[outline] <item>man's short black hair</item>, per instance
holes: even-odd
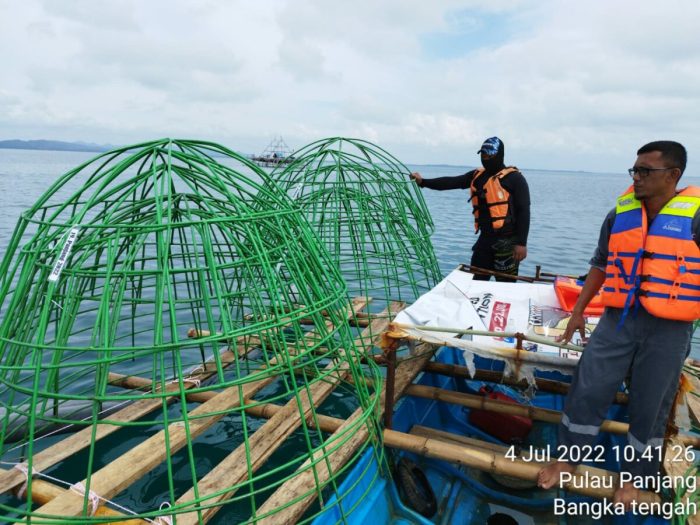
[[[687,151],[683,145],[674,141],[656,141],[646,144],[637,151],[637,155],[657,151],[661,152],[663,159],[670,163],[670,167],[679,168],[682,175],[686,167],[687,161]]]

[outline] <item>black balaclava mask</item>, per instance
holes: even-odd
[[[482,159],[482,164],[488,174],[494,174],[501,170],[505,167],[504,160],[504,143],[497,137],[491,137],[485,141],[478,153],[483,153],[491,154],[495,153],[494,157],[487,159]]]

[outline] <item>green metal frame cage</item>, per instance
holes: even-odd
[[[347,284],[350,296],[370,296],[388,303],[393,300],[412,302],[440,281],[441,275],[430,239],[435,227],[422,195],[410,177],[408,168],[385,150],[365,140],[336,137],[315,141],[295,152],[291,163],[274,171],[272,175],[300,208],[331,254]],[[377,308],[383,303],[376,301]]]
[[[222,522],[275,521],[277,514],[304,503],[304,520],[312,519],[331,498],[343,500],[337,488],[344,469],[372,444],[377,455],[382,454],[377,423],[379,371],[373,364],[360,366],[359,350],[346,320],[352,315],[346,287],[335,264],[299,211],[267,175],[246,158],[211,142],[165,139],[107,152],[63,175],[20,219],[0,267],[0,461],[0,508],[6,521],[30,518],[32,523],[93,523],[133,519],[135,523],[203,523],[220,511]],[[297,477],[313,481],[293,500],[277,505],[263,503]],[[325,412],[348,420],[333,432],[321,430]],[[335,464],[334,454],[352,444],[347,463]]]

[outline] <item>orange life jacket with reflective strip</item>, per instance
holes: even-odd
[[[682,190],[669,200],[647,228],[647,212],[643,204],[635,198],[632,186],[617,201],[616,214],[609,240],[606,276],[602,292],[603,305],[620,308],[629,308],[638,297],[643,307],[651,314],[662,318],[685,321],[693,321],[700,318],[700,250],[693,237],[692,221],[700,206],[700,188],[691,186]]]
[[[510,193],[504,189],[500,182],[502,178],[513,172],[518,171],[515,166],[507,167],[490,177],[484,185],[481,191],[477,190],[475,184],[478,178],[482,176],[485,172],[484,168],[479,168],[476,172],[471,183],[471,199],[475,223],[475,232],[480,231],[480,195],[483,197],[489,217],[482,217],[481,221],[490,221],[494,231],[500,230],[507,223],[512,223],[512,212],[510,204]]]

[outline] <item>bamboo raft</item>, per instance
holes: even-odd
[[[469,378],[466,368],[430,362],[437,346],[421,342],[408,357],[395,362],[395,347],[386,349],[386,357],[377,360],[394,361],[394,366],[387,366],[390,374],[380,394],[382,411],[391,414],[395,403],[405,396],[417,396],[495,412],[520,415],[556,424],[562,415],[556,411],[490,400],[482,397],[412,384],[419,373],[426,372]],[[417,425],[408,433],[393,431],[389,420],[382,437],[386,446],[488,472],[531,481],[535,480],[543,464],[505,458],[506,447]],[[91,490],[103,498],[95,507],[92,515],[106,518],[105,522],[126,524],[167,523],[162,516],[156,520],[132,519],[104,502],[146,475],[184,445],[184,434],[171,427],[169,444],[164,442],[162,431],[146,439],[109,463],[92,476]],[[300,467],[299,474],[287,480],[256,510],[259,517],[256,523],[294,523],[301,519],[317,497],[314,487],[341,467],[367,437],[365,427],[360,427],[355,437],[333,451],[328,464],[318,464],[314,471]],[[267,421],[248,438],[252,464],[257,471],[301,424],[301,412],[308,416],[312,404],[317,408],[335,389],[342,378],[336,378],[326,383],[316,383],[306,398],[290,400],[286,405],[267,403],[245,405],[245,413]],[[199,482],[199,496],[215,495],[214,503],[192,512],[177,515],[177,524],[206,523],[222,508],[216,501],[222,502],[230,495],[220,490],[245,480],[249,473],[241,456],[246,452],[241,444],[216,466]],[[82,510],[85,496],[38,478],[33,479],[31,498],[34,503],[42,505],[37,514],[79,516]],[[88,428],[64,438],[35,456],[34,469],[41,471],[75,455],[90,445],[90,433],[95,432],[95,441],[107,436],[119,427],[98,424],[94,429]],[[367,351],[380,342],[383,332],[390,329],[390,317],[406,305],[396,301],[379,315],[362,311],[372,299],[354,299],[352,321],[361,320],[365,328],[356,341],[362,343]],[[199,411],[211,412],[232,402],[234,398],[224,391],[188,394],[187,400],[199,405],[190,412],[193,417]],[[158,400],[136,401],[110,416],[111,420],[132,421],[163,407]],[[331,434],[353,425],[360,411],[345,419],[318,414],[306,423]],[[26,475],[16,469],[2,471],[0,478],[1,493],[11,491],[21,499]],[[149,391],[154,387],[148,378],[110,374],[110,383],[126,389]],[[251,348],[250,342],[237,341],[237,345],[222,352],[219,359],[228,367],[245,358]],[[612,498],[612,489],[592,488],[590,483],[581,488],[572,481],[569,491],[597,498]],[[619,474],[592,467],[580,467],[576,476],[616,479]],[[192,435],[200,435],[216,422],[215,416],[194,420],[197,427],[189,429]],[[246,385],[246,401],[271,382],[271,378]],[[478,370],[474,377],[517,384],[518,382],[491,372]],[[567,384],[542,380],[537,385],[544,390],[564,393]],[[601,428],[605,431],[626,434],[627,424],[607,420]],[[685,446],[700,446],[700,440],[694,436],[677,435],[671,442]],[[188,379],[205,380],[215,369],[206,364]],[[639,500],[651,503],[660,501],[658,493],[641,492]],[[290,502],[294,503],[266,518],[267,513]],[[173,506],[193,498],[188,491]],[[40,523],[61,523],[46,519]],[[672,464],[676,472],[682,467]],[[626,402],[624,395],[617,402]]]

